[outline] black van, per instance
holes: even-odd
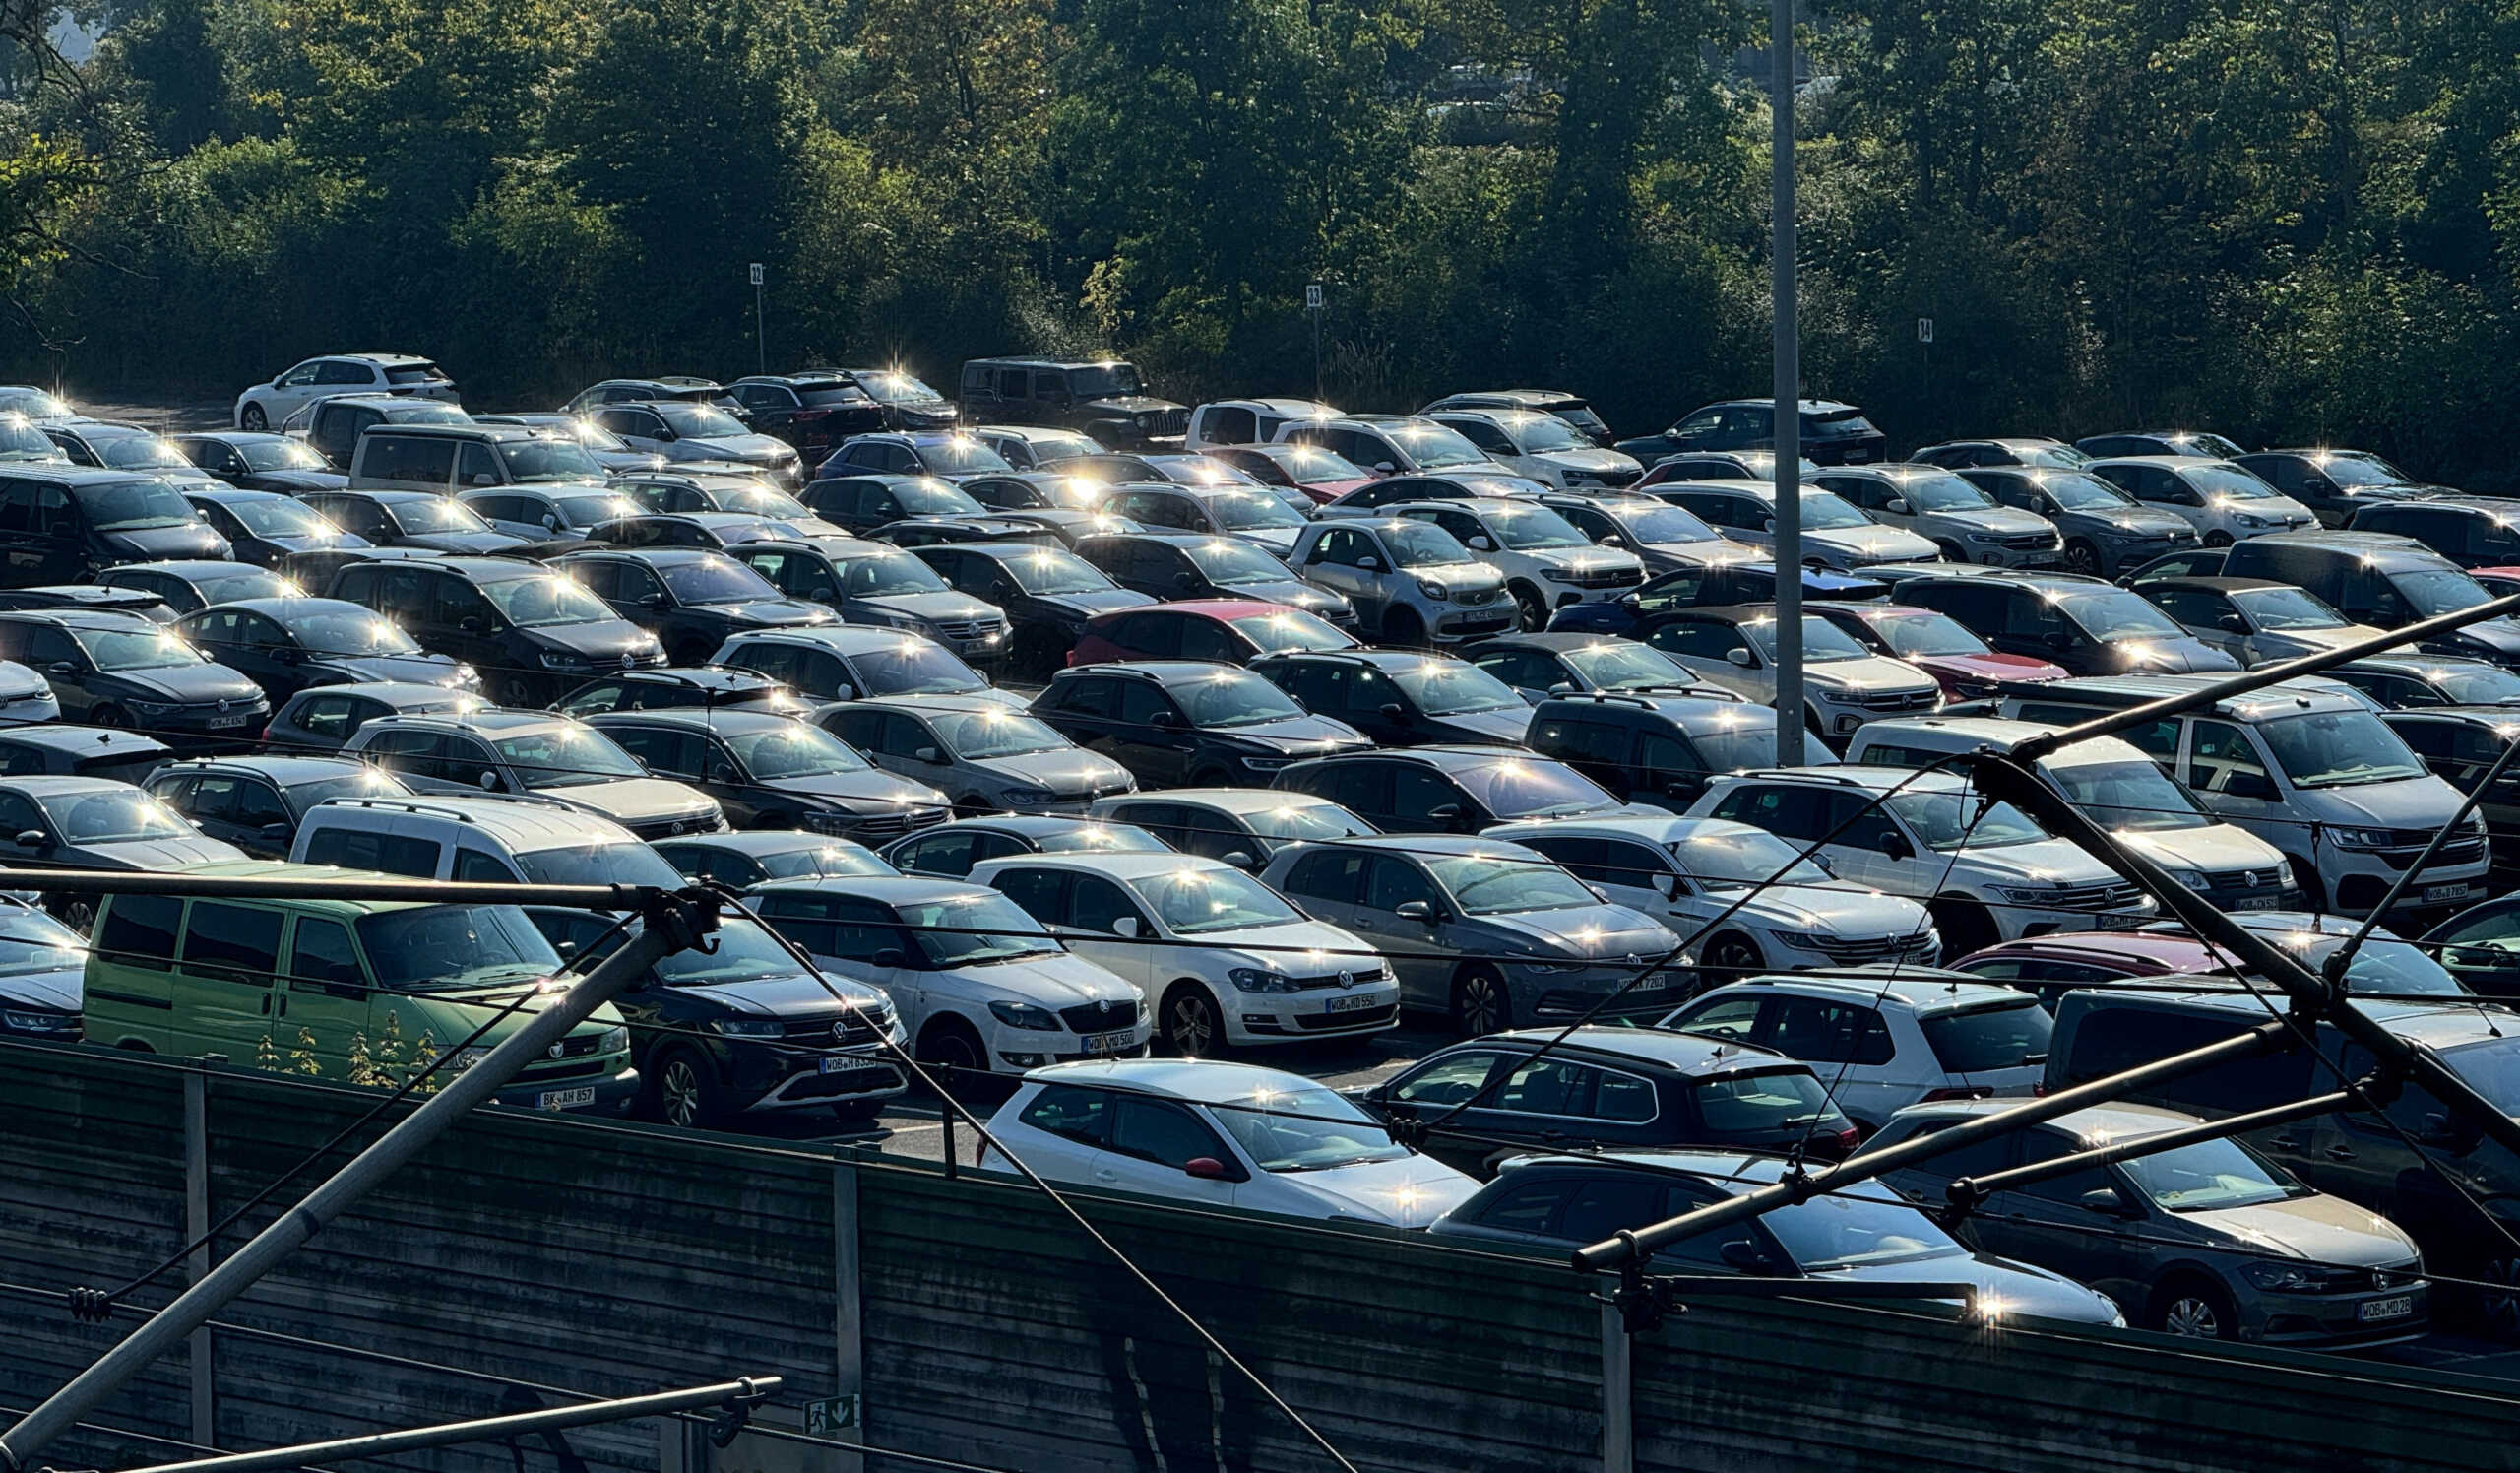
[[[963,365],[960,381],[961,410],[968,423],[1045,424],[1081,430],[1108,449],[1180,449],[1190,411],[1183,405],[1148,394],[1135,364],[1119,360],[1089,361],[1027,357],[970,359]]]
[[[10,466],[0,480],[0,579],[11,587],[85,583],[103,568],[123,563],[188,559],[230,559],[232,548],[174,485],[158,479],[106,469],[21,464]]]
[[[2464,568],[2520,565],[2520,501],[2484,497],[2437,497],[2421,501],[2365,505],[2356,512],[2348,526],[2354,531],[2391,534],[2413,539]]]
[[[392,617],[426,649],[472,665],[480,674],[483,689],[502,705],[527,708],[553,701],[598,674],[665,665],[666,655],[657,636],[618,616],[610,607],[565,574],[523,560],[481,557],[446,557],[432,559],[359,562],[344,567],[333,578],[327,597],[357,603]]]
[[[2388,630],[2486,602],[2492,596],[2453,561],[2412,540],[2393,535],[2360,530],[2272,534],[2243,540],[2230,548],[2221,571],[2224,576],[2268,579],[2300,587],[2358,622]],[[2520,622],[2502,618],[2472,625],[2422,645],[2431,653],[2474,656],[2507,666],[2520,666]]]
[[[2450,1275],[2520,1284],[2520,1160],[2419,1087],[2409,1083],[2379,1114],[2345,1111],[2238,1136],[2311,1185],[2385,1216],[2406,1230],[2422,1248],[2426,1267]],[[2269,1020],[2268,1003],[2241,992],[2141,993],[2081,989],[2059,996],[2042,1090],[2048,1094],[2238,1035]],[[2374,1022],[2434,1056],[2507,1114],[2520,1114],[2520,1014],[2497,1002],[2372,1001],[2355,1003]],[[2296,1049],[2233,1060],[2122,1097],[2217,1120],[2337,1090],[2339,1078],[2307,1051]],[[2357,1080],[2371,1074],[2376,1060],[2328,1023],[2315,1028],[2317,1052]],[[2469,1300],[2500,1334],[2520,1337],[2520,1294],[2488,1294]]]
[[[1776,721],[1768,708],[1739,701],[1666,694],[1596,692],[1543,700],[1532,711],[1527,743],[1540,755],[1563,761],[1621,800],[1686,813],[1715,774],[1773,764]],[[1819,764],[1836,761],[1822,748],[1811,753]]]

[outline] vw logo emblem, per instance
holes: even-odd
[[[1351,970],[1342,970],[1337,977],[1338,986],[1343,989],[1352,989],[1355,981],[1355,974]]]
[[[845,1038],[851,1025],[850,1019],[844,1018],[834,1022],[832,1026],[832,1032],[835,1038]]]
[[[565,1047],[565,1042],[555,1042],[546,1050],[548,1057],[558,1059],[564,1057]]]
[[[233,703],[231,699],[221,698],[217,703],[217,709],[222,713],[230,710]]]

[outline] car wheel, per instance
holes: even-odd
[[[1512,586],[1511,593],[1517,608],[1520,627],[1523,632],[1537,632],[1545,628],[1549,618],[1549,609],[1545,597],[1530,585],[1517,582]]]
[[[1964,548],[1957,544],[1946,541],[1937,541],[1935,544],[1943,559],[1949,562],[1965,564],[1971,560]]]
[[[73,896],[62,899],[54,913],[64,924],[84,934],[92,931],[95,920],[96,900],[92,896]]]
[[[1166,1043],[1180,1057],[1193,1058],[1210,1057],[1226,1051],[1226,1024],[1209,991],[1199,983],[1186,981],[1176,984],[1164,999],[1160,1020]]]
[[[2315,915],[2324,914],[2327,908],[2322,881],[2315,866],[2300,857],[2288,855],[2287,860],[2301,894],[2300,907]]]
[[[975,1082],[971,1075],[987,1070],[988,1059],[985,1046],[976,1031],[968,1023],[958,1017],[944,1016],[930,1023],[919,1039],[914,1056],[920,1064],[943,1071],[937,1082],[946,1087]]]
[[[518,709],[527,709],[533,705],[533,688],[529,681],[521,676],[510,676],[498,682],[496,689],[499,704]]]
[[[2097,545],[2088,540],[2078,538],[2067,541],[2063,549],[2063,562],[2067,571],[2090,576],[2099,576],[2101,572],[2101,560]]]
[[[241,409],[239,416],[240,427],[247,432],[265,432],[268,428],[268,419],[265,410],[258,404],[249,402]]]
[[[2520,1341],[2520,1257],[2505,1256],[2489,1260],[2481,1267],[2479,1276],[2492,1283],[2511,1287],[2503,1291],[2480,1290],[2475,1292],[2475,1309],[2484,1328],[2494,1338],[2508,1342]]]
[[[1504,981],[1490,968],[1480,966],[1467,969],[1456,980],[1453,990],[1453,1022],[1461,1035],[1468,1038],[1478,1038],[1507,1030],[1513,1021],[1511,999]]]
[[[1404,647],[1423,647],[1426,643],[1426,627],[1422,618],[1413,608],[1395,608],[1387,612],[1382,623],[1383,644]]]
[[[1205,768],[1191,774],[1188,786],[1195,788],[1219,788],[1242,786],[1228,770],[1221,768]]]
[[[98,727],[125,730],[131,730],[134,724],[131,716],[120,707],[107,703],[93,707],[89,713],[88,724]]]
[[[1712,938],[1701,955],[1701,986],[1713,987],[1740,981],[1765,969],[1766,965],[1761,951],[1752,939],[1735,931],[1726,931]]]
[[[1946,897],[1930,902],[1928,910],[1936,929],[1942,938],[1943,954],[1949,957],[1959,957],[1997,943],[2002,937],[1990,911],[1982,903],[1968,898]]]
[[[2210,547],[2227,547],[2233,544],[2235,539],[2229,534],[2218,530],[2206,533],[2202,541],[2204,545]]]
[[[2238,1331],[2237,1317],[2228,1295],[2222,1289],[2200,1278],[2181,1278],[2164,1286],[2155,1296],[2150,1318],[2152,1327],[2170,1335],[2193,1338],[2229,1340],[2236,1338]]]
[[[954,816],[958,818],[978,816],[998,811],[998,807],[979,795],[968,794],[955,800],[953,804]]]
[[[703,1063],[687,1050],[674,1050],[652,1063],[650,1112],[662,1122],[682,1128],[695,1128],[711,1123],[716,1116],[711,1087]]]

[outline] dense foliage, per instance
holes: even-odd
[[[437,354],[478,403],[543,401],[609,370],[745,372],[756,358],[747,261],[767,262],[771,362],[904,360],[945,386],[964,356],[1017,349],[1126,352],[1174,397],[1313,388],[1305,283],[1328,284],[1321,352],[1327,396],[1357,407],[1406,408],[1446,387],[1545,382],[1589,391],[1622,429],[1652,429],[1694,403],[1766,387],[1766,94],[1755,82],[1763,6],[1697,0],[114,0],[96,55],[73,68],[37,40],[48,14],[20,0],[0,18],[0,372],[88,389],[223,390],[324,349],[389,347]],[[1807,384],[1867,405],[1902,443],[1952,432],[2206,423],[2247,442],[2356,441],[2478,488],[2511,486],[2501,425],[2520,377],[2520,2],[2493,0],[1884,0],[1811,16],[1802,161]]]

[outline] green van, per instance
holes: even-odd
[[[85,977],[85,1036],[93,1043],[176,1056],[224,1055],[231,1063],[350,1083],[392,1085],[406,1079],[421,1060],[467,1038],[526,990],[541,988],[563,962],[524,912],[515,906],[302,899],[255,900],[122,894],[101,901]],[[621,1113],[638,1093],[627,1030],[619,1013],[607,1003],[497,1095],[500,1103],[538,1110]],[[271,861],[196,865],[185,872],[208,876],[316,879],[369,877],[358,871]],[[476,1059],[523,1021],[522,1008],[465,1052]]]

